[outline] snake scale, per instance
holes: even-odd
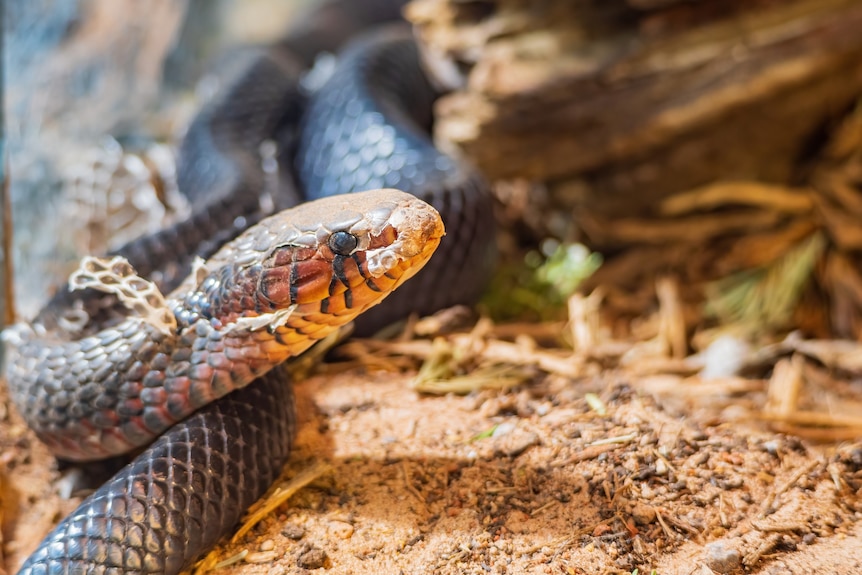
[[[403,23],[374,28],[397,17],[403,0],[330,0],[313,9],[282,41],[256,51],[234,82],[196,116],[180,148],[178,184],[194,206],[189,219],[133,242],[106,258],[86,258],[69,282],[74,289],[60,290],[30,324],[15,325],[4,334],[9,350],[7,376],[13,401],[39,436],[61,459],[94,460],[150,445],[59,524],[25,562],[19,573],[177,573],[190,566],[238,521],[241,513],[271,485],[290,454],[294,418],[292,396],[282,363],[353,319],[365,334],[410,312],[428,313],[449,305],[475,301],[494,265],[494,226],[489,194],[481,178],[466,165],[436,150],[428,135],[435,92],[425,76],[416,44]],[[341,52],[329,80],[311,94],[300,86],[300,79],[318,52]],[[278,171],[263,170],[259,151],[266,140],[276,143]],[[417,274],[382,305],[373,307],[412,275]]]

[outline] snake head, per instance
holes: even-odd
[[[287,324],[306,333],[317,326],[341,326],[380,301],[425,265],[437,247],[444,233],[443,223],[438,212],[427,203],[410,194],[392,189],[384,189],[319,199],[276,214],[262,221],[222,249],[206,264],[209,269],[223,261],[220,273],[212,274],[202,285],[211,315],[224,323],[268,314],[291,309]]]

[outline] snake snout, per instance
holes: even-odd
[[[394,271],[404,276],[401,281],[405,280],[413,275],[426,263],[438,246],[445,232],[443,222],[437,210],[427,203],[409,194],[395,190],[379,190],[368,194],[388,193],[392,200],[380,208],[388,210],[384,225],[375,233],[366,253],[367,270],[374,278],[387,274],[391,277]],[[379,238],[386,238],[385,242]]]

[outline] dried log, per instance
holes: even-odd
[[[618,315],[641,314],[656,303],[655,279],[666,274],[679,278],[682,300],[702,313],[691,314],[689,328],[703,327],[703,309],[722,307],[755,313],[745,320],[769,329],[803,327],[810,333],[862,337],[862,256],[862,114],[848,115],[862,92],[862,5],[858,0],[541,0],[413,0],[407,12],[425,46],[430,68],[456,89],[438,104],[437,140],[460,149],[493,179],[538,180],[548,191],[548,204],[564,217],[545,217],[545,233],[583,241],[606,256],[606,263],[583,288],[604,286]],[[703,307],[704,300],[723,291],[732,298]]]
[[[862,88],[862,2],[846,0],[722,1],[675,2],[666,0],[545,1],[504,0],[464,2],[457,0],[414,0],[408,11],[433,60],[445,59],[462,71],[462,87],[439,103],[437,137],[460,147],[492,178],[525,177],[548,182],[561,207],[579,208],[588,203],[590,211],[610,215],[642,212],[666,195],[725,177],[787,182],[795,176],[798,160],[825,124],[846,110]]]

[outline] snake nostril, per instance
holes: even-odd
[[[339,231],[330,235],[328,243],[330,248],[335,254],[345,256],[351,255],[358,245],[358,238],[354,235],[344,231]]]

